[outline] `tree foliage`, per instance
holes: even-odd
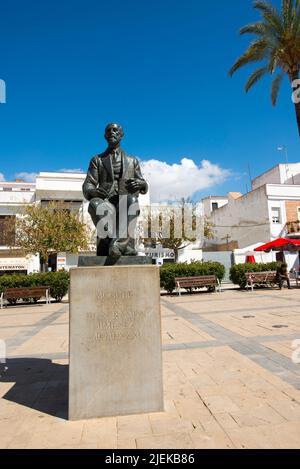
[[[85,225],[79,218],[78,214],[70,209],[67,205],[61,202],[50,202],[46,207],[39,204],[32,205],[25,208],[21,216],[16,219],[14,246],[18,247],[24,254],[39,254],[42,261],[46,263],[50,253],[66,252],[73,253],[78,253],[78,251],[87,249],[88,245],[88,236]]]
[[[282,0],[280,10],[270,3],[265,1],[258,0],[254,2],[254,8],[258,10],[261,16],[261,20],[255,23],[249,24],[240,29],[240,35],[252,34],[254,38],[247,49],[237,60],[229,72],[231,76],[242,67],[251,64],[260,63],[259,68],[253,71],[246,83],[245,90],[247,92],[259,81],[265,76],[269,74],[273,77],[271,88],[271,100],[274,107],[277,101],[281,83],[286,74],[292,84],[299,78],[300,64],[300,0]],[[300,103],[295,102],[295,106],[298,128],[300,135]]]

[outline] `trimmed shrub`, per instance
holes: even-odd
[[[225,272],[225,267],[221,264],[217,262],[204,262],[196,261],[189,264],[185,263],[175,264],[167,264],[163,265],[160,269],[160,280],[161,288],[165,289],[170,295],[175,289],[175,277],[189,277],[200,276],[215,275],[220,281],[224,278]]]
[[[19,288],[24,287],[45,286],[49,286],[50,290],[50,296],[55,299],[59,302],[61,302],[62,298],[67,294],[69,285],[69,272],[47,272],[45,273],[36,273],[27,275],[21,274],[6,275],[0,276],[0,294],[7,288]],[[28,301],[28,298],[23,298],[24,301]]]
[[[282,263],[278,262],[273,262],[269,263],[259,263],[251,264],[253,263],[239,264],[235,265],[231,267],[230,272],[230,279],[234,284],[239,285],[243,290],[246,286],[247,282],[246,278],[245,273],[250,272],[261,272],[276,271],[277,269]]]

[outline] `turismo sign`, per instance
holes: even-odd
[[[157,259],[174,259],[175,257],[175,255],[174,250],[167,249],[161,248],[146,248],[145,251],[146,256],[149,257]]]

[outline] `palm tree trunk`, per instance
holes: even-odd
[[[299,138],[300,136],[300,101],[297,103],[295,103],[296,117],[298,126]]]
[[[300,94],[299,89],[299,85],[298,85],[294,87],[293,88],[293,101],[295,106],[296,118],[298,127],[299,137],[300,135],[300,101],[299,96]],[[299,72],[294,72],[291,76],[291,81],[292,87],[294,82],[294,81],[299,80]],[[296,92],[294,91],[298,90],[298,93],[294,93]]]

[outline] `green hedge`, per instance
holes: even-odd
[[[0,295],[4,290],[6,288],[19,288],[23,287],[46,286],[50,286],[50,296],[60,302],[61,302],[62,298],[67,294],[69,285],[69,272],[47,272],[45,273],[37,273],[28,275],[20,274],[6,275],[0,276]],[[24,298],[23,300],[29,300]]]
[[[160,279],[161,287],[167,291],[168,293],[172,293],[175,289],[175,277],[189,277],[198,276],[215,275],[220,281],[224,278],[225,272],[225,267],[221,264],[217,262],[203,262],[197,261],[190,264],[185,263],[179,264],[167,264],[163,265],[160,269]]]
[[[242,288],[245,288],[247,283],[245,273],[248,272],[261,272],[276,271],[277,269],[282,263],[278,262],[272,262],[270,263],[259,263],[251,264],[253,263],[239,264],[235,265],[231,267],[230,272],[230,279],[234,284],[238,285]]]

